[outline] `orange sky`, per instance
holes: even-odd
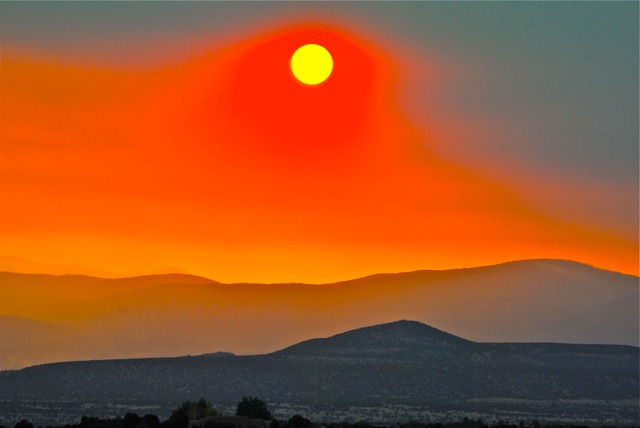
[[[221,281],[287,281],[326,282],[374,273],[473,266],[526,258],[556,258],[571,259],[622,272],[638,275],[638,236],[554,208],[557,188],[581,186],[559,177],[508,179],[511,165],[498,158],[477,169],[440,154],[433,145],[455,146],[470,134],[454,118],[444,119],[428,130],[411,121],[398,93],[405,77],[406,53],[396,54],[344,28],[318,24],[294,24],[252,34],[181,62],[144,69],[118,69],[36,55],[28,50],[3,57],[0,123],[2,127],[0,253],[50,263],[84,264],[119,272],[138,272],[169,264]],[[287,61],[298,46],[308,43],[320,43],[332,53],[335,66],[332,76],[318,87],[306,87],[293,80]],[[433,71],[435,85],[462,71],[434,57],[410,60]],[[614,194],[605,186],[590,195]]]

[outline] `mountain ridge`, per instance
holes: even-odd
[[[204,396],[222,406],[233,406],[241,396],[249,394],[264,397],[278,413],[296,406],[318,413],[323,409],[394,408],[398,417],[410,408],[439,409],[472,414],[500,414],[515,417],[544,417],[561,411],[567,417],[604,421],[613,414],[627,423],[637,423],[638,407],[638,378],[640,348],[622,345],[593,345],[526,343],[480,343],[467,340],[418,322],[404,320],[350,330],[337,335],[301,342],[275,352],[259,355],[241,355],[193,356],[52,363],[1,373],[0,381],[0,423],[28,407],[34,421],[41,424],[60,423],[60,406],[66,408],[69,415],[77,415],[88,405],[96,416],[110,412],[114,402],[122,409],[155,406],[164,417],[181,401]],[[28,404],[38,402],[38,409]]]
[[[112,280],[171,275],[206,279],[219,284],[234,285],[322,285],[326,286],[335,285],[340,285],[353,282],[397,275],[409,275],[429,273],[462,273],[470,271],[533,263],[549,263],[570,266],[578,266],[604,272],[637,278],[640,276],[603,268],[593,265],[577,261],[566,259],[542,258],[522,259],[484,265],[443,269],[420,269],[408,271],[388,272],[380,272],[352,278],[324,283],[292,282],[270,282],[266,283],[241,281],[221,282],[205,276],[191,273],[179,268],[175,271],[163,272],[171,267],[162,267],[153,272],[149,272],[134,274],[108,272],[97,268],[79,265],[65,265],[38,263],[12,256],[0,256],[0,273],[8,273],[30,275],[75,276],[80,276]],[[7,263],[1,263],[6,259],[15,259],[43,267],[50,266],[56,271],[63,269],[72,269],[81,268],[93,272],[89,273],[66,272],[62,273],[34,272],[24,272],[7,268]],[[105,276],[100,276],[101,272]]]
[[[0,271],[5,272],[32,274],[69,275],[75,275],[92,276],[98,278],[105,278],[112,279],[139,276],[177,273],[182,274],[191,274],[183,268],[168,266],[162,266],[151,271],[141,273],[131,274],[119,272],[114,272],[90,266],[74,264],[60,264],[35,262],[21,257],[6,255],[0,255]]]
[[[239,354],[259,354],[277,350],[311,337],[324,337],[365,325],[379,324],[399,319],[413,319],[478,342],[547,342],[619,344],[638,345],[640,317],[637,303],[640,292],[637,277],[602,270],[573,262],[550,260],[534,260],[450,271],[419,271],[395,274],[381,274],[328,285],[290,284],[223,284],[207,278],[178,274],[112,279],[99,279],[83,276],[58,276],[0,273],[0,324],[4,315],[69,326],[86,337],[93,337],[100,346],[81,358],[100,357],[107,348],[112,356],[126,358],[156,356],[198,355],[223,350]],[[40,346],[27,338],[31,336],[44,337],[33,325],[27,329],[14,323],[9,333],[15,338],[8,361],[8,351],[0,352],[0,369],[11,369],[50,360],[52,345]],[[76,351],[82,344],[71,344],[64,349],[56,349],[57,361],[77,359]]]
[[[621,275],[625,276],[638,278],[639,276],[602,268],[592,265],[572,260],[564,259],[555,259],[537,258],[535,259],[525,259],[509,261],[493,264],[476,266],[445,269],[421,269],[403,272],[391,272],[372,274],[357,278],[331,283],[328,285],[338,284],[380,277],[386,277],[396,275],[411,275],[425,273],[464,273],[472,271],[483,270],[494,268],[515,266],[534,263],[541,264],[552,264],[562,266],[571,266],[576,267],[589,268],[595,271],[599,271]]]

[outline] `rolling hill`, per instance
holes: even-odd
[[[638,423],[639,349],[631,346],[527,343],[479,343],[466,340],[415,321],[400,321],[354,330],[323,339],[309,340],[270,354],[249,356],[228,355],[55,363],[4,373],[0,376],[0,423],[7,425],[20,415],[42,424],[68,423],[88,413],[95,416],[110,416],[133,409],[150,409],[164,417],[184,400],[208,397],[221,409],[230,408],[244,395],[264,396],[279,417],[288,417],[295,411],[326,420],[362,417],[363,408],[377,416],[378,409],[394,409],[396,420],[408,420],[417,408],[437,418],[439,414],[516,418]]]
[[[103,358],[106,354],[121,358],[172,356],[228,351],[238,354],[251,354],[269,352],[309,337],[322,337],[361,326],[411,318],[476,341],[491,342],[545,342],[638,345],[639,329],[638,300],[639,294],[638,277],[603,270],[573,262],[556,260],[530,260],[477,268],[376,275],[332,284],[224,284],[205,278],[181,274],[157,275],[130,278],[106,279],[78,275],[61,276],[0,273],[0,340],[6,335],[25,338],[23,342],[13,341],[10,361],[5,352],[0,352],[0,368],[15,369],[31,364],[66,360]],[[24,325],[5,321],[6,315],[65,326],[97,343],[92,351],[73,353],[85,345],[69,343],[65,356],[43,354],[35,360],[31,350],[39,344],[35,323],[26,331]]]

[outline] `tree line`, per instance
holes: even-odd
[[[162,421],[157,415],[147,414],[141,416],[131,412],[127,413],[123,416],[110,419],[84,416],[78,424],[69,424],[59,427],[45,427],[49,428],[188,428],[189,420],[200,419],[211,416],[219,416],[211,401],[202,398],[197,401],[186,401],[176,408],[166,420]],[[374,428],[369,422],[363,421],[354,423],[344,422],[339,423],[319,424],[312,421],[301,415],[294,415],[287,420],[280,420],[273,418],[264,399],[250,396],[243,396],[236,408],[235,415],[268,421],[267,428]],[[425,423],[414,421],[396,425],[391,428],[590,428],[582,425],[547,423],[541,423],[535,420],[528,425],[522,420],[517,424],[500,421],[496,424],[488,425],[480,419],[474,420],[465,417],[462,421],[454,423]],[[13,428],[34,428],[34,424],[23,418],[15,424]],[[218,426],[207,426],[207,428],[230,428],[222,425]],[[601,428],[618,428],[615,426],[604,426]],[[0,428],[11,428],[1,425]]]

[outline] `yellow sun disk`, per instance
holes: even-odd
[[[291,69],[295,77],[301,82],[310,85],[316,85],[325,81],[331,74],[333,67],[333,60],[331,54],[322,46],[315,44],[307,44],[297,49],[291,59]]]

